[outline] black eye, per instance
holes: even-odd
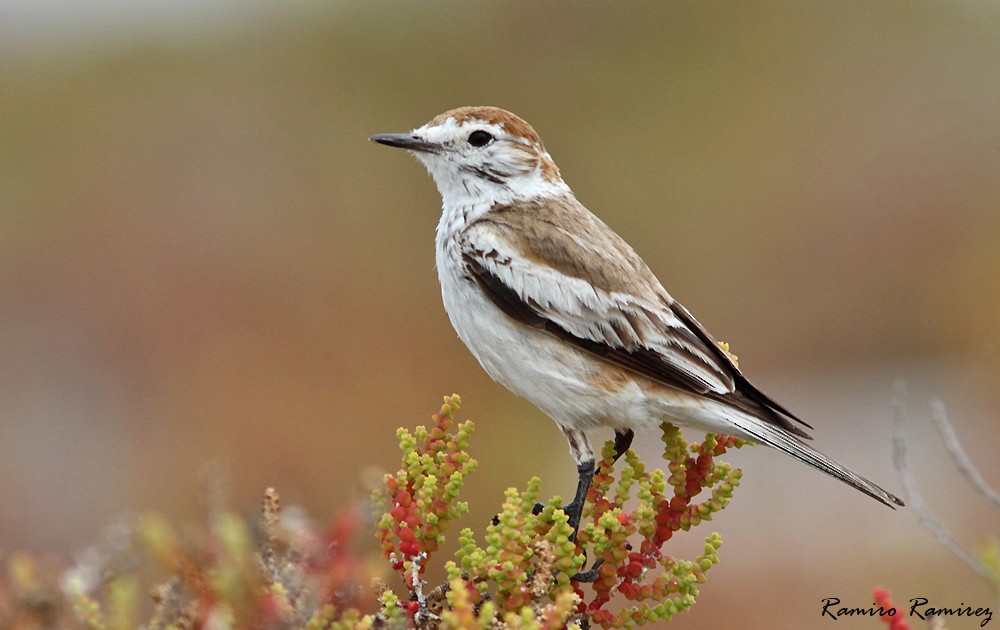
[[[493,141],[493,136],[488,132],[481,130],[476,130],[471,133],[468,138],[469,144],[477,148],[485,146]]]

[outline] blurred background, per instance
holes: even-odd
[[[1000,524],[956,473],[930,423],[930,399],[943,400],[969,453],[996,485],[1000,365],[1000,5],[986,1],[573,3],[202,0],[0,0],[0,554],[16,548],[67,557],[96,539],[121,514],[156,509],[177,522],[197,522],[204,467],[226,471],[233,509],[253,515],[266,485],[322,521],[344,504],[362,501],[382,472],[399,467],[395,427],[425,423],[447,393],[463,395],[462,417],[477,422],[471,450],[481,468],[465,487],[473,509],[463,524],[482,530],[507,489],[540,474],[545,495],[571,495],[576,475],[561,435],[550,420],[488,379],[455,336],[440,303],[432,246],[440,199],[424,169],[407,155],[366,142],[371,133],[408,130],[452,106],[487,103],[511,109],[533,123],[579,198],[636,247],[671,292],[738,355],[747,375],[813,425],[817,447],[898,493],[889,440],[894,382],[904,381],[916,481],[959,540],[973,548]],[[675,627],[818,627],[824,596],[867,607],[875,584],[892,588],[899,602],[920,595],[939,605],[991,605],[991,592],[919,527],[911,510],[893,511],[781,455],[758,448],[731,455],[745,477],[732,505],[710,525],[677,540],[677,554],[693,556],[712,527],[726,542],[695,611],[676,619]],[[651,466],[658,460],[659,436],[650,432],[635,442]],[[846,620],[850,627],[877,627],[872,620]],[[953,619],[953,629],[979,622]]]

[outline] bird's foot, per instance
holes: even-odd
[[[584,583],[592,583],[596,581],[600,575],[599,569],[604,562],[603,558],[597,560],[589,570],[579,572],[569,578],[571,579],[569,580]]]
[[[589,570],[579,572],[569,578],[571,579],[569,580],[586,583],[591,583],[596,581],[600,575],[599,570],[604,563],[605,562],[603,558],[599,558]],[[632,545],[626,542],[626,549],[631,552],[632,549]],[[584,552],[584,567],[586,564],[586,552]]]

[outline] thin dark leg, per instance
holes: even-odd
[[[569,518],[568,523],[573,529],[571,540],[575,541],[579,527],[585,500],[595,472],[595,460],[588,460],[578,465],[578,484],[575,497],[564,509]],[[598,560],[590,570],[578,573],[572,576],[571,579],[580,582],[594,582],[599,576],[598,569],[604,560]]]
[[[615,453],[613,461],[617,462],[620,458],[630,447],[634,437],[634,433],[632,429],[628,429],[623,432],[616,430],[614,443]]]
[[[574,506],[579,499],[581,508],[577,511],[575,522],[572,515],[570,515],[570,523],[574,528],[574,539],[579,526],[580,514],[582,510],[582,502],[585,498],[594,472],[592,467],[585,482],[583,476],[585,463],[578,466],[578,471],[581,476],[578,483],[577,496],[567,509],[567,514],[570,506]],[[615,434],[613,462],[617,462],[630,447],[635,434],[631,428],[624,431],[615,430]],[[591,583],[597,580],[600,575],[599,569],[605,560],[599,558],[590,569],[576,574],[570,578],[576,582]]]
[[[578,474],[578,483],[574,498],[570,503],[561,508],[569,518],[568,523],[573,531],[571,540],[575,540],[582,515],[582,511],[596,468],[595,461],[591,459],[583,462],[577,466]],[[535,503],[532,510],[533,515],[539,515],[546,506],[541,503]],[[500,523],[496,515],[493,520],[494,525]]]
[[[574,498],[572,502],[564,507],[563,510],[569,518],[568,524],[574,530],[570,540],[575,540],[579,527],[586,496],[592,481],[595,470],[595,461],[593,459],[582,462],[577,466],[578,474],[578,484]]]

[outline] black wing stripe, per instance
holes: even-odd
[[[656,353],[643,349],[631,352],[604,344],[575,336],[550,320],[542,316],[496,276],[470,256],[464,255],[464,262],[471,276],[494,304],[510,317],[521,323],[547,332],[595,355],[639,373],[649,375],[656,380],[675,387],[704,394],[708,391],[702,383],[675,369],[660,359]]]
[[[740,393],[765,408],[774,410],[810,429],[814,428],[799,418],[782,405],[751,383],[742,374],[738,369],[733,369],[736,385],[736,391]],[[710,336],[701,324],[681,304],[674,302],[671,306],[672,312],[696,335],[723,360],[728,362],[729,358],[724,356],[724,352]],[[780,424],[797,435],[811,440],[811,436],[786,421]]]

